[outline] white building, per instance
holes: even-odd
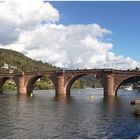
[[[5,63],[4,63],[2,67],[0,68],[9,69],[9,65]]]

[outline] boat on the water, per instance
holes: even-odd
[[[135,116],[136,115],[140,115],[140,100],[138,98],[137,100],[133,100],[130,102],[132,106],[133,104],[135,106],[134,111]]]
[[[132,86],[128,86],[124,88],[125,90],[132,91],[133,89],[133,87]]]

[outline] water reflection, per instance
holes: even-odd
[[[116,108],[117,104],[119,104],[119,100],[118,97],[104,97],[103,100],[103,104],[106,111],[109,115],[112,115],[113,112]]]
[[[135,117],[132,112],[133,112],[133,108],[130,104],[130,100],[138,97],[138,94],[134,90],[132,94],[121,91],[120,92],[118,97],[107,98],[103,98],[103,94],[96,90],[89,91],[83,90],[79,92],[72,90],[71,96],[57,96],[53,93],[48,91],[38,91],[34,92],[34,96],[32,97],[24,95],[20,95],[20,96],[15,93],[8,93],[0,94],[0,138],[29,139],[58,138],[56,139],[64,138],[62,139],[69,138],[81,138],[79,139],[88,138],[94,139],[107,138],[135,138],[139,135],[140,125],[140,118]],[[91,101],[90,97],[92,94],[94,97]]]
[[[67,95],[55,95],[53,99],[55,100],[53,101],[57,101],[62,103],[65,104],[69,103],[71,100],[72,99],[71,96]]]
[[[33,98],[34,97],[26,94],[17,94],[17,100],[20,101],[25,101],[26,102],[28,100]]]

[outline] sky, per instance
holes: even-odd
[[[140,48],[139,46],[140,42],[140,1],[135,2],[129,1],[125,2],[119,1],[107,1],[109,2],[101,1],[70,1],[72,2],[64,1],[53,1],[45,2],[42,0],[8,0],[0,2],[0,48],[10,49],[18,51],[22,53],[31,58],[45,62],[64,68],[72,69],[79,68],[103,68],[126,69],[133,69],[136,67],[140,67],[140,56],[139,58]]]
[[[83,1],[82,2],[76,1],[71,2],[65,1],[61,2],[56,1],[50,3],[57,8],[60,12],[60,16],[61,16],[59,23],[66,25],[75,24],[81,24],[79,23],[86,24],[96,23],[98,24],[102,27],[104,27],[112,31],[112,35],[109,40],[112,40],[114,46],[113,50],[117,55],[122,54],[127,57],[128,56],[132,56],[135,60],[140,61],[140,56],[139,58],[140,50],[140,27],[139,29],[140,23],[140,1],[135,2],[131,1],[126,2],[118,1],[107,1],[91,1],[87,2]],[[133,47],[137,49],[132,49]]]

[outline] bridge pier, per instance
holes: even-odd
[[[1,86],[0,89],[0,94],[3,93],[3,90]]]
[[[3,93],[3,86],[2,88],[3,84],[3,80],[1,79],[0,79],[0,94]]]
[[[105,97],[110,96],[115,96],[114,85],[114,76],[112,75],[108,75],[105,77],[104,90],[104,95]]]
[[[26,94],[27,92],[27,90],[24,83],[24,77],[22,76],[23,77],[19,77],[18,87],[17,90],[18,94]]]
[[[59,75],[58,77],[57,75],[56,86],[56,90],[55,88],[56,94],[57,95],[66,95],[66,93],[64,83],[64,76],[63,75]]]

